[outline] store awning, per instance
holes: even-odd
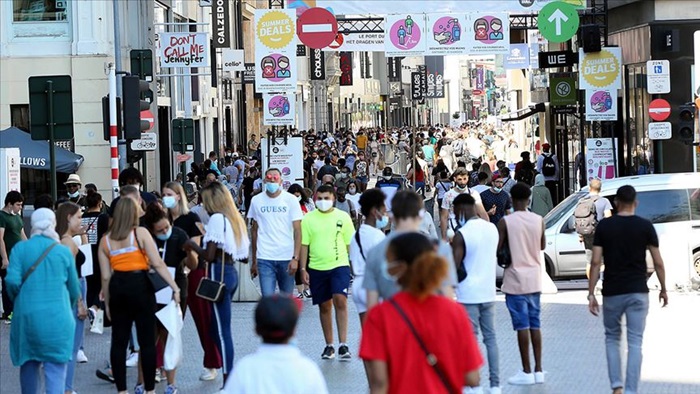
[[[545,103],[538,103],[530,106],[502,116],[500,120],[505,122],[512,121],[519,121],[524,119],[536,113],[545,112]]]
[[[49,145],[47,141],[40,141],[32,140],[30,134],[15,127],[0,131],[0,148],[5,148],[16,147],[20,149],[20,167],[25,168],[43,170],[50,170],[50,160]],[[72,174],[76,172],[84,160],[84,157],[57,146],[55,150],[57,172]]]

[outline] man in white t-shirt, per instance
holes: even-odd
[[[261,337],[263,342],[255,353],[249,354],[238,361],[232,373],[227,380],[222,393],[231,394],[270,393],[305,393],[324,394],[328,392],[326,383],[318,365],[302,354],[297,347],[289,343],[295,332],[300,308],[295,300],[279,295],[274,295],[261,298],[255,311],[256,333]]]
[[[378,189],[370,189],[363,193],[359,199],[360,211],[365,218],[364,222],[359,228],[353,237],[350,244],[350,260],[354,275],[354,279],[352,287],[352,296],[356,309],[359,314],[361,323],[364,324],[365,314],[367,311],[367,292],[363,287],[363,281],[367,255],[372,248],[381,242],[385,238],[385,234],[381,229],[385,228],[389,223],[385,202],[386,197],[382,191]]]
[[[299,204],[295,196],[287,192],[281,187],[282,183],[281,172],[275,168],[271,168],[266,171],[264,179],[264,192],[253,197],[247,217],[252,220],[252,261],[251,272],[254,277],[259,274],[262,296],[272,295],[277,285],[282,293],[292,294],[294,286],[294,276],[298,268],[298,261],[301,245],[301,222],[303,214]]]
[[[476,202],[476,208],[478,216],[485,220],[489,220],[489,217],[482,204],[480,195],[475,191],[469,189],[468,185],[469,175],[466,169],[460,167],[455,170],[453,174],[455,185],[452,189],[445,193],[442,203],[440,214],[440,219],[441,235],[443,240],[449,241],[457,225],[455,221],[453,206],[454,199],[459,195],[465,193],[472,195]]]
[[[499,240],[497,227],[487,220],[483,220],[476,215],[476,205],[475,200],[470,194],[460,194],[454,201],[454,211],[459,227],[452,241],[453,258],[457,265],[462,264],[468,276],[457,285],[457,301],[465,307],[471,320],[475,336],[482,332],[482,339],[487,351],[487,355],[489,371],[490,393],[501,393],[499,375],[499,359],[495,325],[496,277],[497,262],[496,253]]]

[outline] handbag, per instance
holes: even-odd
[[[209,263],[206,263],[205,268],[205,276],[200,281],[196,290],[196,295],[211,302],[217,303],[222,299],[225,287],[224,278],[225,252],[223,248],[221,250],[221,281],[216,281],[208,278],[209,267]],[[226,232],[226,220],[224,220],[224,241],[226,238],[225,236]]]
[[[507,233],[507,229],[506,227],[504,241],[500,248],[497,251],[497,263],[501,268],[505,269],[511,266],[512,262]]]
[[[426,360],[438,376],[441,382],[448,393],[456,393],[450,383],[445,373],[441,367],[437,358],[433,353],[431,353],[404,311],[397,303],[394,298],[390,298],[389,301],[403,319],[406,324],[426,356]]]
[[[155,269],[150,268],[147,273],[147,276],[153,288],[154,292],[157,292],[170,285],[161,277],[159,273],[154,270]],[[148,260],[147,256],[142,248],[137,236],[135,228],[134,231],[134,238],[139,249],[144,257]]]

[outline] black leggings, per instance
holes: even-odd
[[[109,284],[109,291],[110,299],[109,303],[112,322],[112,336],[110,358],[116,385],[119,391],[127,390],[126,379],[126,353],[131,333],[132,324],[136,322],[137,336],[140,347],[140,354],[144,379],[144,387],[146,391],[154,390],[155,384],[156,356],[155,337],[156,321],[155,312],[156,308],[154,291],[145,271],[136,271],[132,272],[114,272]]]

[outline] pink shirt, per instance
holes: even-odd
[[[512,265],[504,270],[502,292],[508,294],[526,294],[542,292],[540,252],[541,248],[541,240],[543,228],[543,220],[539,215],[526,211],[517,211],[504,217],[506,221],[508,239],[512,261]]]

